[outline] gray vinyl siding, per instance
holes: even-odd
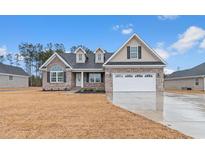
[[[186,78],[180,79],[175,79],[169,80],[165,80],[164,85],[165,85],[165,89],[175,89],[180,90],[184,87],[189,87],[193,89],[191,90],[204,90],[204,78],[200,77],[202,78],[198,78],[199,82],[199,85],[196,85],[195,82],[196,78],[190,78],[184,79]]]
[[[0,74],[0,88],[19,88],[28,87],[28,78],[30,77],[26,76],[13,76],[13,80],[9,80],[9,75],[6,75]]]

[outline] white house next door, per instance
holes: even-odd
[[[81,73],[76,73],[76,86],[81,86]]]

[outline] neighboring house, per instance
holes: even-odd
[[[81,48],[76,49],[75,53],[67,53],[59,54],[55,53],[39,68],[42,72],[43,78],[43,90],[69,90],[75,87],[103,89],[107,92],[132,91],[163,91],[163,70],[165,66],[165,63],[160,56],[143,41],[138,35],[134,34],[114,53],[106,53],[103,49],[99,48],[93,53],[87,53]]]
[[[22,68],[14,66],[8,65],[7,65],[0,63],[0,88],[13,88],[28,87],[28,82],[29,82],[28,80],[29,76]]]
[[[182,89],[199,90],[205,90],[205,63],[203,63],[199,65],[190,69],[185,70],[177,71],[171,74],[165,78],[165,89],[176,89],[180,90]]]

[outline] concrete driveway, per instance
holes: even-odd
[[[205,95],[203,94],[190,95],[170,93],[163,93],[143,92],[139,92],[135,93],[113,93],[109,99],[116,105],[135,113],[142,115],[155,121],[166,125],[169,127],[180,131],[187,135],[191,136],[195,138],[205,138]]]

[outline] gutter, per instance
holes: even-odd
[[[167,65],[105,65],[102,67],[106,67],[110,68],[108,67],[113,68],[111,67],[118,68],[126,68],[129,67],[127,68],[133,67],[131,68],[136,67],[136,68],[143,67],[150,67],[148,68],[153,67],[153,68],[156,67],[164,67]]]

